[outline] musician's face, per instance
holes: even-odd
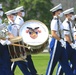
[[[73,14],[69,14],[69,18],[70,20],[74,20],[74,15]]]
[[[12,15],[8,15],[7,18],[13,21],[14,16]]]
[[[18,16],[22,17],[22,13],[20,12],[16,13],[18,14]]]
[[[62,13],[62,10],[59,10],[55,12],[55,15],[58,16]]]
[[[71,14],[67,14],[65,15],[68,20],[72,20],[71,19],[73,15]]]
[[[58,15],[63,12],[61,11],[63,10],[60,10],[56,13],[58,13]]]

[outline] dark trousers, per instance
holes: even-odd
[[[66,42],[66,49],[68,56],[68,60],[70,60],[71,64],[69,65],[72,65],[72,70],[74,70],[74,74],[76,74],[76,50],[72,49],[72,47],[68,44],[70,43]],[[57,75],[63,75],[63,71],[62,68],[59,67],[61,67],[59,63],[57,71]]]
[[[12,70],[14,72],[17,65],[18,65],[24,75],[36,75],[37,72],[34,66],[33,62],[31,58],[31,55],[28,55],[26,59],[27,61],[28,62],[23,61],[19,61],[15,62]]]
[[[24,75],[31,75],[31,74],[26,64],[25,65],[25,61],[18,61],[14,63],[12,71],[13,71],[13,74],[15,70],[17,65],[18,65],[18,66]]]
[[[58,66],[57,70],[56,75],[63,75],[63,73],[64,73],[60,64],[58,64]],[[69,62],[70,67],[71,67],[74,74],[76,74],[76,69],[75,71],[73,65]]]
[[[35,68],[34,63],[33,63],[31,55],[28,55],[27,58],[26,57],[28,67],[32,75],[36,75],[37,73],[36,69]]]
[[[52,40],[50,44],[51,51],[50,54],[51,54],[50,59],[48,65],[47,72],[46,70],[46,75],[52,75],[55,67],[57,63],[58,61],[62,67],[62,68],[66,75],[73,75],[73,73],[68,63],[68,59],[66,50],[62,47],[61,48],[61,43],[53,38],[52,39]]]
[[[9,52],[6,44],[5,46],[4,46],[0,44],[0,75],[13,75],[12,71],[11,70],[11,64]]]

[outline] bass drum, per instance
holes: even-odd
[[[37,20],[28,20],[30,21],[26,21],[22,26],[19,31],[19,36],[21,36],[23,41],[25,44],[26,45],[30,47],[30,50],[28,50],[25,52],[30,53],[36,54],[42,52],[48,43],[48,39],[49,35],[48,29],[45,24]]]

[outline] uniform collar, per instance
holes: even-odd
[[[56,16],[52,17],[55,18],[59,18]]]
[[[67,18],[64,20],[69,21]]]
[[[66,18],[65,21],[72,22],[67,19],[69,18]]]
[[[16,17],[21,19],[23,17],[18,16]]]
[[[53,16],[53,19],[60,19],[56,16]]]

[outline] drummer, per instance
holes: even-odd
[[[15,9],[17,13],[17,17],[15,21],[15,25],[16,24],[20,26],[24,23],[23,16],[24,18],[25,14],[23,6],[19,6],[21,7],[18,7]],[[31,55],[27,55],[26,61],[27,59],[28,62],[27,63],[25,62],[23,63],[27,64],[28,67],[32,75],[37,75],[37,72],[34,66],[33,62],[31,58]],[[23,66],[19,67],[22,68],[23,68]]]
[[[0,75],[13,75],[12,71],[11,70],[11,63],[9,53],[7,46],[8,45],[5,45],[1,40],[0,43]],[[4,13],[2,8],[2,4],[0,4],[0,24],[2,24],[2,19],[3,13]]]
[[[9,36],[10,38],[14,38],[15,36],[17,36],[17,29],[20,28],[17,25],[15,25],[14,20],[16,19],[14,17],[15,15],[13,14],[15,12],[15,10],[11,10],[4,13],[5,13],[8,19],[8,23],[9,23],[8,30],[9,30]],[[24,61],[18,61],[13,63],[11,67],[12,70],[14,74],[14,70],[15,70],[17,64],[23,73],[24,75],[31,75],[27,67],[27,66]],[[14,63],[16,63],[14,64]],[[13,66],[14,65],[14,66]]]

